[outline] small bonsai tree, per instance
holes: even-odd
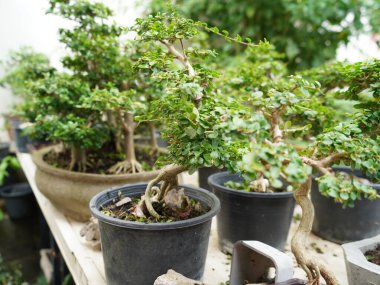
[[[54,71],[54,68],[50,65],[49,60],[46,55],[34,51],[31,47],[25,46],[17,50],[10,52],[8,60],[2,63],[5,72],[4,76],[0,79],[0,86],[6,87],[10,89],[12,93],[17,99],[17,100],[13,107],[12,113],[11,115],[19,116],[28,121],[33,122],[37,115],[33,110],[30,110],[30,105],[33,100],[33,95],[29,89],[28,84],[37,80],[44,78],[44,76]]]
[[[345,176],[334,172],[331,166],[335,164],[342,163],[358,169],[376,181],[380,179],[380,146],[379,127],[380,123],[378,75],[379,60],[343,66],[334,72],[340,79],[336,83],[348,85],[348,90],[339,90],[335,93],[343,98],[359,100],[363,95],[365,99],[357,106],[361,108],[346,121],[338,123],[334,126],[326,128],[317,135],[314,142],[310,142],[308,147],[298,152],[286,139],[289,133],[287,120],[300,108],[304,110],[315,110],[313,97],[322,94],[319,82],[311,83],[299,77],[292,77],[286,82],[273,82],[269,88],[259,88],[254,92],[247,94],[257,116],[257,122],[261,124],[262,128],[258,128],[253,137],[251,152],[245,155],[241,164],[241,170],[255,179],[249,185],[260,191],[266,191],[269,186],[277,188],[281,186],[284,181],[295,189],[294,196],[297,203],[302,207],[302,217],[300,225],[292,240],[291,246],[298,263],[305,271],[311,284],[319,284],[322,276],[328,284],[339,284],[332,272],[323,264],[309,256],[306,250],[306,242],[313,223],[314,211],[309,195],[311,184],[311,175],[312,169],[320,175],[317,179],[319,183],[319,188],[323,195],[330,197],[346,206],[353,206],[354,202],[362,197],[372,199],[380,198],[376,190],[367,185],[354,180],[347,181]],[[298,125],[302,125],[305,121],[298,121]],[[262,124],[263,118],[268,124]]]
[[[29,90],[27,87],[27,83],[43,78],[45,74],[53,70],[46,55],[35,51],[30,47],[26,46],[22,47],[18,50],[10,52],[8,61],[2,63],[5,73],[3,77],[0,81],[0,86],[9,87],[14,95],[20,97],[24,100],[27,99],[31,95]]]
[[[50,141],[63,143],[65,149],[70,149],[70,154],[69,165],[59,165],[67,169],[85,172],[89,163],[87,159],[87,150],[99,150],[109,137],[109,131],[106,125],[102,120],[102,114],[98,112],[80,107],[81,103],[92,96],[90,87],[80,80],[76,79],[73,75],[63,74],[56,72],[45,78],[37,81],[31,84],[31,89],[34,95],[34,99],[32,109],[39,113],[33,126],[27,129],[28,134],[38,138],[46,136]]]

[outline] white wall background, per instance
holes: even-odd
[[[54,67],[61,68],[60,59],[65,52],[58,40],[58,27],[69,27],[69,23],[56,16],[50,15],[46,15],[45,12],[48,7],[48,0],[0,0],[0,61],[5,60],[10,50],[18,49],[20,46],[27,45],[31,46],[37,51],[47,54],[51,60]],[[347,47],[342,46],[338,52],[338,59],[354,62],[373,56],[379,57],[379,49],[369,36],[361,36],[357,38],[352,38],[351,44]],[[136,17],[140,16],[143,9],[143,4],[149,0],[103,0],[103,2],[115,11],[115,20],[119,23],[126,26],[131,25]],[[9,112],[15,99],[11,95],[9,91],[0,87],[0,114]],[[3,120],[0,115],[0,140],[8,140],[3,129]],[[0,78],[3,72],[0,67]]]

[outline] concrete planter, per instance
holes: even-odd
[[[380,266],[377,265],[368,261],[364,255],[366,251],[373,249],[380,243],[380,235],[371,238],[365,239],[360,241],[348,243],[342,245],[344,251],[347,271],[349,283],[349,285],[375,285],[380,284]]]
[[[36,183],[40,191],[61,211],[67,216],[79,221],[85,221],[92,217],[88,206],[91,198],[103,190],[122,185],[141,182],[147,182],[158,175],[159,170],[134,174],[114,175],[94,174],[75,172],[57,168],[48,164],[43,160],[43,156],[53,148],[47,147],[33,153],[33,160],[37,167],[35,177]]]

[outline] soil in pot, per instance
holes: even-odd
[[[16,183],[18,184],[13,184],[0,188],[0,196],[4,198],[5,202],[6,210],[8,214],[11,219],[21,219],[30,216],[34,212],[36,208],[36,204],[32,190],[28,183]]]
[[[364,253],[365,256],[368,261],[375,264],[380,266],[380,244],[378,244],[373,250],[369,250]]]
[[[118,219],[137,222],[150,223],[158,223],[179,221],[197,217],[207,213],[210,209],[201,204],[195,200],[187,197],[184,193],[184,188],[180,188],[176,189],[171,189],[165,197],[165,204],[154,203],[153,206],[156,211],[160,216],[159,219],[149,216],[144,215],[144,210],[142,205],[141,207],[141,197],[127,197],[121,194],[109,204],[102,208],[102,213],[111,217]]]
[[[109,168],[116,164],[124,159],[124,155],[120,153],[119,154],[113,149],[106,145],[103,149],[97,152],[88,152],[86,159],[87,161],[87,165],[85,171],[82,173],[88,173],[107,174]],[[65,169],[69,169],[70,161],[70,150],[67,150],[58,152],[53,150],[46,153],[43,158],[48,164],[58,168]],[[136,158],[142,165],[144,171],[150,171],[155,169],[155,163],[160,155],[159,153],[150,153],[149,147],[137,147],[136,150]]]
[[[191,199],[200,203],[205,208],[210,208],[207,212],[196,217],[170,222],[150,223],[121,220],[102,213],[102,209],[106,208],[119,197],[120,193],[125,197],[130,197],[133,201],[134,197],[140,197],[145,191],[147,184],[134,184],[105,191],[93,197],[90,203],[90,208],[93,214],[99,221],[104,262],[107,281],[108,285],[117,285],[121,284],[130,285],[151,285],[157,277],[172,269],[179,273],[192,279],[199,280],[203,275],[207,250],[212,217],[218,212],[220,207],[219,200],[210,192],[197,188],[183,186],[186,195]]]
[[[217,216],[217,228],[219,239],[219,247],[223,252],[232,253],[233,245],[237,240],[257,240],[270,245],[280,250],[284,249],[293,215],[295,204],[293,193],[289,192],[261,193],[232,189],[224,186],[226,182],[231,181],[234,183],[242,183],[243,179],[238,174],[229,174],[226,172],[220,172],[209,177],[209,183],[213,191],[220,200],[221,204],[221,210]]]
[[[374,200],[370,200],[363,198],[355,202],[354,208],[343,208],[341,204],[336,202],[331,198],[323,196],[319,191],[317,180],[313,179],[311,194],[311,198],[315,209],[315,216],[312,231],[317,235],[327,240],[341,244],[344,243],[365,239],[380,234],[380,199]],[[334,167],[335,171],[345,172],[360,178],[367,178],[359,171],[353,171],[348,167]],[[380,194],[380,184],[371,184],[370,186],[376,189]]]

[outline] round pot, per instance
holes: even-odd
[[[29,152],[27,146],[28,142],[29,144],[29,140],[28,136],[23,135],[23,128],[21,127],[22,123],[17,119],[12,119],[11,122],[12,129],[14,140],[15,138],[15,143],[16,147],[19,152]]]
[[[6,208],[8,214],[11,219],[19,219],[27,217],[31,215],[36,208],[36,204],[32,190],[28,183],[16,183],[18,184],[13,184],[0,188],[0,196],[4,199]]]
[[[152,171],[134,174],[110,175],[102,174],[94,174],[75,172],[62,169],[50,165],[43,160],[44,155],[54,147],[47,147],[33,153],[32,158],[37,167],[35,177],[36,183],[40,191],[61,211],[67,216],[79,221],[85,221],[89,219],[91,214],[88,208],[89,202],[94,195],[104,190],[115,186],[140,182],[146,182],[154,178],[159,174],[159,170]]]
[[[214,167],[202,167],[198,169],[198,179],[199,187],[204,189],[211,190],[211,189],[208,183],[208,179],[212,174],[221,172],[222,171],[218,168]]]
[[[311,198],[315,209],[315,216],[312,231],[317,235],[327,240],[340,244],[372,237],[380,234],[380,199],[374,200],[362,199],[355,202],[354,208],[343,208],[341,204],[336,202],[331,198],[325,197],[320,193],[317,181],[313,178],[311,194]],[[334,167],[334,171],[342,171],[360,177],[367,178],[358,170],[353,171],[348,167]],[[380,195],[380,184],[371,184],[371,187],[375,188]]]
[[[219,239],[219,246],[222,252],[232,253],[234,243],[240,240],[255,240],[263,242],[280,250],[284,249],[293,215],[295,204],[293,193],[289,192],[263,193],[251,192],[236,190],[225,187],[224,183],[228,181],[241,182],[244,180],[238,175],[225,172],[213,174],[209,177],[208,181],[213,191],[220,200],[221,206],[221,210],[217,216],[217,228]]]
[[[186,195],[209,207],[210,211],[198,217],[186,220],[169,223],[155,223],[147,224],[116,219],[103,214],[99,211],[103,206],[111,203],[120,191],[126,196],[131,197],[144,194],[147,184],[135,184],[111,189],[98,194],[91,199],[90,206],[93,216],[99,219],[99,224],[107,284],[112,285],[152,285],[157,277],[172,269],[192,279],[199,279],[203,276],[208,245],[212,217],[216,215],[220,208],[220,203],[215,195],[202,189],[184,186]]]

